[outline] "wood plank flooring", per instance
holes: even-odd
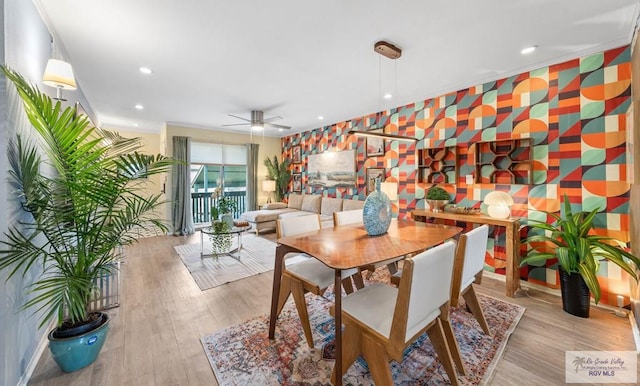
[[[46,350],[39,362],[29,385],[218,385],[199,340],[203,336],[269,311],[272,276],[269,272],[201,292],[172,248],[175,245],[199,242],[199,234],[187,237],[158,236],[140,240],[138,244],[128,247],[126,261],[121,268],[122,286],[121,306],[108,312],[112,318],[110,334],[97,362],[86,368],[68,375],[60,371]],[[512,336],[494,374],[491,385],[553,385],[564,384],[565,377],[564,364],[565,350],[600,350],[617,351],[636,350],[629,321],[615,316],[610,311],[592,307],[590,319],[578,318],[562,312],[560,298],[535,289],[514,299],[504,297],[504,283],[485,278],[478,292],[525,306],[527,310]],[[262,236],[274,240],[274,233]]]

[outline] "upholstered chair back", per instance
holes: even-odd
[[[405,331],[403,343],[410,340],[428,324],[440,315],[440,307],[448,303],[450,295],[452,274],[455,250],[455,244],[452,240],[423,252],[411,258],[405,259],[405,266],[402,281],[401,279],[396,305],[392,329],[392,334],[396,331]],[[406,323],[406,330],[396,324],[403,324],[403,318]],[[405,279],[410,276],[410,281]],[[404,318],[402,313],[406,314]]]
[[[363,209],[355,209],[357,210],[352,210],[336,212],[333,213],[334,225],[337,226],[352,224],[363,224]]]
[[[276,226],[277,238],[285,237],[319,230],[321,227],[320,218],[318,214],[312,214],[308,215],[285,217],[276,221]]]

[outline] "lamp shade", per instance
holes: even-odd
[[[385,193],[388,197],[390,201],[396,201],[398,198],[398,184],[395,182],[381,182],[380,187],[381,185],[381,191]]]
[[[491,217],[498,218],[508,218],[510,215],[510,207],[514,202],[511,196],[505,192],[499,191],[492,191],[485,196],[484,203],[488,205],[487,212]]]
[[[276,189],[276,181],[274,180],[264,180],[262,185],[263,191],[268,192],[274,192]]]
[[[69,63],[55,59],[49,59],[43,75],[43,83],[48,86],[60,88],[68,90],[75,90],[77,87],[72,68]]]

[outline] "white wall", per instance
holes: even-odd
[[[37,264],[23,277],[19,274],[6,282],[7,271],[0,271],[0,385],[13,385],[26,383],[38,359],[39,350],[44,348],[48,326],[38,330],[40,319],[30,310],[21,312],[20,308],[28,298],[26,289],[35,277],[40,276],[42,269]],[[51,35],[32,1],[26,0],[0,0],[0,21],[4,38],[0,43],[0,62],[19,72],[29,81],[51,96],[55,95],[55,91],[41,83],[41,77],[47,61],[52,55]],[[6,151],[9,139],[13,139],[17,132],[28,138],[33,131],[24,114],[22,104],[13,85],[8,84],[4,76],[0,76],[0,202],[3,209],[0,218],[0,239],[5,240],[5,234],[9,224],[14,224],[19,217],[24,215],[16,201],[9,194],[10,190],[7,181],[8,165]],[[85,106],[89,106],[80,89],[64,93],[70,104],[79,101]],[[58,48],[56,58],[65,60],[65,54]]]
[[[7,271],[0,272],[0,348],[0,385],[14,385],[23,381],[29,367],[34,365],[38,345],[46,333],[46,329],[38,330],[39,319],[30,316],[31,312],[19,312],[20,308],[27,298],[25,294],[25,286],[32,282],[32,278],[40,274],[41,267],[34,267],[24,279],[19,275],[5,282]],[[15,0],[4,0],[2,17],[4,34],[2,62],[21,73],[24,77],[33,82],[38,82],[50,53],[50,36],[31,1]],[[0,232],[3,239],[9,223],[14,223],[19,214],[16,203],[8,195],[6,150],[9,139],[14,137],[16,132],[24,132],[29,130],[22,111],[22,106],[14,89],[3,77],[0,101],[0,131],[2,135],[0,142],[1,153],[0,170],[0,204],[4,208],[10,208],[0,220]]]

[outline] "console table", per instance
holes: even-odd
[[[506,219],[500,219],[491,217],[485,214],[462,214],[447,212],[436,212],[429,210],[413,210],[411,215],[415,218],[420,216],[443,220],[451,220],[477,224],[483,224],[506,227],[506,295],[513,298],[515,293],[520,287],[520,258],[519,254],[520,244],[519,235],[520,219],[511,217]]]

